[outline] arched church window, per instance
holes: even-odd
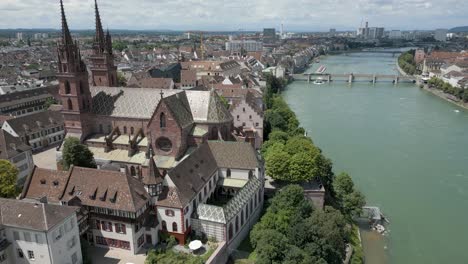
[[[167,229],[167,225],[166,221],[163,220],[162,223],[162,230],[166,231]]]
[[[231,170],[228,168],[226,172],[226,177],[229,178],[231,177]]]
[[[127,135],[127,127],[125,125],[123,129],[125,135],[126,133]]]
[[[166,117],[163,111],[160,115],[160,128],[165,128],[166,126]]]
[[[80,94],[84,94],[83,85],[82,81],[79,82]]]
[[[173,222],[172,227],[173,230],[171,231],[176,232],[178,231],[178,227],[176,222]]]
[[[67,104],[68,110],[73,110],[73,105],[71,100],[70,97],[67,101]]]
[[[71,89],[70,84],[68,80],[66,80],[64,86],[65,84],[65,94],[69,94],[71,93]]]

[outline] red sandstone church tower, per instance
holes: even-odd
[[[98,86],[113,87],[118,86],[117,79],[117,68],[114,64],[114,57],[112,49],[112,42],[109,30],[105,36],[103,29],[96,0],[95,1],[96,30],[95,40],[93,48],[93,54],[90,58],[91,64],[90,68],[92,76],[92,82],[93,86]]]
[[[58,54],[58,72],[57,76],[59,83],[59,93],[62,102],[63,108],[62,112],[64,117],[65,129],[68,136],[74,136],[83,140],[91,131],[89,124],[89,117],[92,107],[92,98],[89,87],[87,67],[82,60],[79,48],[77,42],[72,39],[67,23],[62,0],[60,0],[62,25],[62,37],[58,44],[57,52]]]

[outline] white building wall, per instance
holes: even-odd
[[[10,159],[10,162],[18,168],[17,184],[21,186],[23,185],[27,177],[31,172],[34,166],[32,155],[32,151],[26,151]]]
[[[54,259],[52,263],[57,264],[55,263],[71,264],[82,263],[82,257],[80,241],[79,233],[79,229],[76,215],[73,215],[49,231],[47,235],[47,239],[49,242],[49,250]],[[72,260],[72,255],[76,255],[77,262],[73,263]],[[58,240],[57,237],[63,230],[63,234]]]
[[[136,233],[136,228],[135,224],[127,223],[129,222],[116,221],[103,218],[99,218],[93,217],[91,226],[92,230],[93,239],[95,246],[105,248],[111,248],[121,250],[125,252],[129,252],[136,255],[141,247],[142,246],[138,247],[138,238],[144,233],[144,229],[142,226]],[[129,242],[130,245],[130,249],[115,248],[111,246],[98,244],[96,238],[97,236],[109,239],[114,239]],[[125,234],[121,233],[117,233],[115,225],[116,223],[125,225],[125,229],[126,233]],[[112,231],[107,231],[102,229],[102,222],[112,223]],[[96,229],[96,220],[99,220],[101,222],[100,229]]]
[[[49,251],[46,238],[46,232],[38,232],[30,230],[19,228],[13,228],[7,227],[5,231],[6,236],[7,240],[12,243],[10,253],[8,257],[9,263],[18,264],[23,264],[30,263],[34,261],[41,263],[47,264],[52,263],[52,257]],[[28,233],[31,238],[33,242],[29,242],[25,241],[25,233]],[[28,258],[28,251],[33,251],[34,255],[34,260]],[[36,233],[40,238],[42,243],[36,243],[36,239],[35,237]],[[14,235],[13,235],[16,231],[19,236],[19,240],[15,240]],[[23,253],[23,258],[20,257],[18,252],[20,249]]]

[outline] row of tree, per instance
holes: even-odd
[[[438,78],[434,77],[432,77],[428,82],[430,88],[434,88],[442,91],[445,93],[450,94],[465,102],[465,103],[468,102],[468,90],[452,86],[452,85]]]
[[[313,144],[312,140],[307,137],[296,116],[279,94],[284,87],[284,82],[272,76],[267,76],[267,88],[264,93],[267,110],[265,114],[266,140],[262,148],[262,153],[265,160],[266,174],[276,180],[287,183],[297,183],[319,178],[328,193],[325,210],[315,210],[311,202],[304,198],[303,189],[297,185],[288,185],[280,190],[272,200],[265,214],[255,226],[251,234],[251,241],[257,255],[257,263],[342,263],[345,252],[345,245],[350,239],[349,225],[354,217],[360,214],[365,202],[364,196],[356,189],[350,175],[342,173],[335,177],[332,168],[332,162],[324,156],[321,150]],[[360,259],[355,263],[360,263]]]
[[[417,68],[417,66],[415,60],[414,61],[415,50],[411,50],[406,52],[405,52],[399,56],[398,61],[399,67],[406,73],[410,75],[419,74],[420,74],[420,72]]]
[[[289,185],[278,192],[271,201],[270,205],[261,219],[254,227],[250,235],[251,242],[257,254],[256,263],[261,264],[279,263],[292,264],[324,263],[334,264],[343,263],[345,252],[346,244],[349,238],[350,231],[345,218],[339,211],[331,207],[327,206],[322,210],[314,210],[310,201],[304,198],[303,189],[297,185]]]

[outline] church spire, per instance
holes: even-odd
[[[64,1],[60,0],[61,11],[62,27],[62,43],[66,45],[74,44],[68,27],[64,10],[63,2]]]
[[[111,54],[112,54],[112,41],[111,36],[109,30],[110,29],[107,29],[106,38],[106,48],[108,53]]]
[[[96,26],[95,45],[95,50],[97,54],[102,54],[106,48],[105,39],[105,37],[101,21],[98,7],[97,2],[97,0],[95,0],[95,6]]]

